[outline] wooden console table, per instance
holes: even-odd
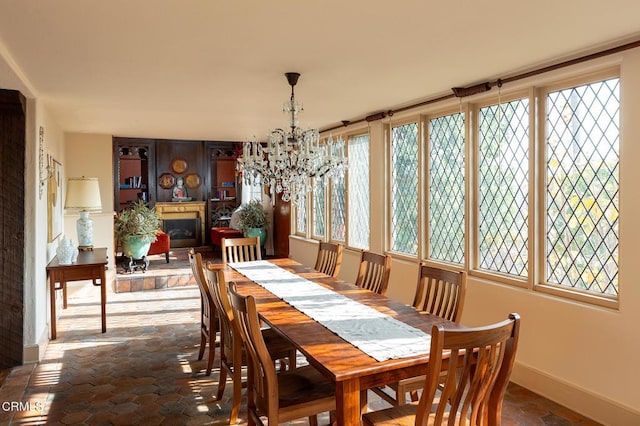
[[[101,307],[102,333],[106,333],[106,274],[105,269],[108,263],[107,256],[107,248],[95,248],[90,251],[80,251],[76,262],[68,265],[60,265],[58,261],[57,256],[53,258],[46,268],[49,279],[50,289],[51,315],[51,340],[56,339],[56,290],[63,290],[63,308],[67,309],[67,295],[66,282],[73,281],[92,280],[93,286],[100,286],[101,290]],[[59,282],[59,286],[55,285]]]

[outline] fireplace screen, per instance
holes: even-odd
[[[195,247],[200,246],[200,218],[189,218],[185,219],[163,219],[163,231],[169,235],[171,239],[171,247]]]

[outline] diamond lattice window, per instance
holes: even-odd
[[[430,119],[429,167],[429,257],[433,259],[456,263],[464,263],[465,196],[464,114],[458,113],[451,115]]]
[[[546,282],[601,294],[618,295],[619,143],[620,90],[619,77],[607,80],[553,92],[547,95],[546,118],[546,257]]]
[[[349,197],[348,201],[349,233],[349,245],[354,248],[369,249],[370,204],[369,157],[369,135],[362,135],[349,138],[348,143],[348,154],[349,160],[348,179]]]
[[[345,185],[344,176],[331,179],[331,234],[333,240],[341,241],[345,241]]]
[[[527,98],[481,108],[479,116],[479,174],[478,233],[479,265],[481,269],[522,277],[528,276],[528,199],[529,127],[529,106]]]
[[[307,228],[306,203],[306,199],[305,195],[301,194],[296,205],[296,228],[298,233],[302,234],[306,234]]]
[[[323,179],[317,179],[315,182],[313,192],[313,231],[315,237],[324,237],[325,233],[325,206],[324,183]]]
[[[413,255],[417,254],[418,234],[418,123],[410,123],[404,125],[393,127],[391,133],[391,249],[398,252]]]

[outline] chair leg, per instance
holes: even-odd
[[[169,263],[169,252],[166,252],[165,255],[166,263]]]
[[[232,407],[230,417],[230,424],[235,424],[238,420],[238,416],[240,408],[242,395],[242,388],[241,365],[233,367],[233,394]]]
[[[205,331],[203,328],[201,331],[201,339],[199,352],[198,356],[198,360],[202,360],[204,353],[206,345],[206,340]]]
[[[312,415],[314,416],[309,416],[309,425],[312,426],[318,426],[317,415]]]
[[[221,365],[220,371],[220,374],[218,382],[218,386],[216,394],[216,400],[219,401],[221,400],[224,393],[224,391],[226,387],[226,382],[227,370],[224,366],[224,365]],[[221,364],[225,362],[221,360]]]
[[[215,357],[215,343],[213,343],[213,345],[211,340],[209,340],[209,353],[207,365],[206,375],[209,376],[211,373],[213,364]]]
[[[365,389],[360,391],[360,408],[361,414],[368,412],[368,390]]]
[[[419,400],[418,393],[416,390],[412,390],[411,392],[410,390],[410,396],[412,401],[415,402]]]
[[[396,392],[396,403],[399,407],[406,404],[406,395],[407,391],[405,387],[403,385],[399,384],[398,384]]]
[[[296,349],[292,349],[289,354],[289,362],[288,369],[291,370],[295,370],[297,367],[297,353]]]

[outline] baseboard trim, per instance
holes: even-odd
[[[48,323],[40,338],[38,343],[33,345],[27,345],[23,347],[23,364],[37,363],[40,362],[45,353],[47,347],[49,342],[49,336],[48,334],[49,330]]]
[[[558,379],[538,370],[520,363],[516,363],[511,377],[511,381],[581,414],[605,425],[612,425],[621,426],[625,425],[634,426],[640,424],[640,412],[620,403]]]

